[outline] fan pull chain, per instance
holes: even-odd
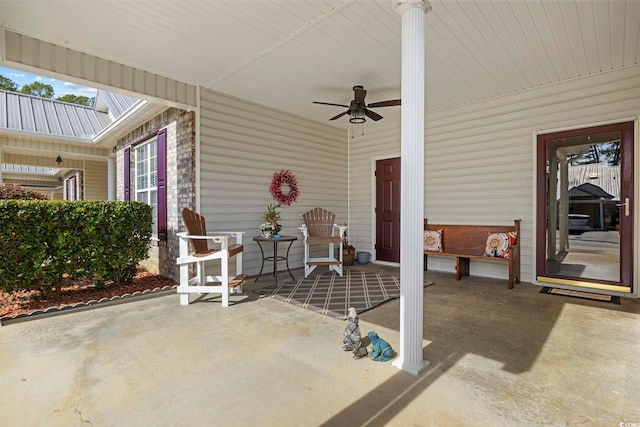
[[[352,139],[356,138],[355,137],[354,128],[355,125],[352,123],[350,123],[351,128],[350,137]],[[361,136],[364,136],[364,123],[362,123],[361,126]]]

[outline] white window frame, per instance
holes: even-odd
[[[148,204],[153,207],[152,216],[152,238],[158,239],[158,190],[157,186],[158,180],[158,162],[157,137],[155,136],[134,147],[134,174],[135,196],[134,200]],[[155,149],[151,150],[152,146]]]
[[[64,179],[63,186],[63,200],[73,201],[80,200],[79,194],[79,190],[78,186],[79,180],[78,173],[68,177]]]

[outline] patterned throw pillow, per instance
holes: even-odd
[[[494,233],[489,235],[486,242],[484,256],[508,258],[510,257],[510,247],[514,244],[517,237],[517,232],[515,231],[504,233]]]
[[[442,236],[443,230],[442,229],[438,230],[425,230],[423,238],[423,247],[424,251],[433,252],[443,252],[443,245]]]

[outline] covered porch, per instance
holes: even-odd
[[[640,419],[640,373],[635,368],[640,347],[640,302],[624,298],[621,305],[539,293],[539,287],[524,282],[507,292],[502,280],[472,277],[457,282],[452,274],[428,271],[424,279],[436,283],[424,289],[425,307],[423,353],[433,366],[418,377],[394,368],[391,363],[352,359],[352,354],[341,349],[344,322],[268,298],[259,298],[252,290],[264,283],[247,285],[247,296],[230,309],[222,309],[218,300],[192,304],[186,311],[172,295],[8,325],[1,330],[0,381],[6,389],[0,398],[3,419],[10,424],[36,425],[47,419],[48,425],[222,425],[231,426],[336,425],[458,425],[615,425]],[[362,333],[374,330],[397,350],[399,341],[399,300],[392,300],[359,316]],[[399,274],[398,268],[370,264],[354,268],[374,269],[389,274]]]

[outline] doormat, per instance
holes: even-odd
[[[255,292],[265,297],[269,297],[329,316],[340,319],[346,319],[348,308],[353,306],[359,314],[389,300],[400,298],[400,282],[397,276],[387,276],[376,273],[346,270],[342,278],[334,272],[327,274],[321,274],[292,282],[280,283],[255,290]],[[424,283],[425,287],[433,283]]]
[[[584,299],[595,300],[604,302],[608,302],[616,304],[621,304],[620,297],[616,296],[572,290],[566,289],[547,287],[543,287],[540,292],[541,293],[560,295]]]

